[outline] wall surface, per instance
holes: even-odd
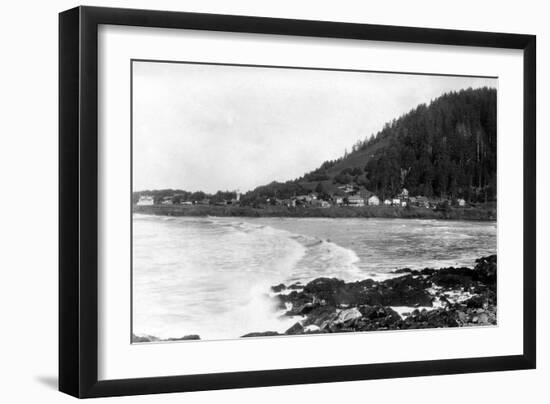
[[[0,204],[3,217],[0,223],[2,268],[0,287],[0,375],[1,379],[0,401],[7,403],[31,402],[52,403],[70,402],[71,398],[56,391],[57,379],[57,31],[57,13],[79,4],[72,1],[43,2],[31,0],[3,3],[1,31],[2,60],[0,64],[1,122],[0,173],[2,193]],[[550,72],[550,28],[544,2],[527,0],[516,2],[467,0],[456,2],[399,0],[390,2],[346,1],[331,2],[311,1],[198,0],[194,1],[113,1],[90,1],[89,5],[159,9],[283,17],[442,28],[529,33],[538,35],[538,207],[538,349],[538,369],[533,371],[507,372],[328,384],[150,396],[110,399],[110,402],[155,403],[174,403],[184,401],[189,403],[225,402],[256,403],[303,402],[330,403],[348,399],[364,402],[450,403],[479,402],[547,402],[549,394],[546,385],[550,379],[550,356],[547,342],[550,338],[550,328],[545,310],[550,307],[549,294],[544,292],[550,285],[548,272],[549,252],[548,210],[541,207],[550,197],[546,171],[550,171],[550,160],[543,155],[550,150],[549,137],[550,126],[544,112],[550,109],[549,92],[550,77],[542,72]]]

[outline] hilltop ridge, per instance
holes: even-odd
[[[329,194],[338,193],[338,186],[349,184],[358,188],[365,188],[384,198],[392,197],[400,192],[402,188],[407,188],[412,194],[435,198],[463,198],[470,202],[480,202],[495,201],[496,194],[496,89],[484,87],[477,89],[469,89],[444,94],[427,105],[421,104],[402,116],[387,123],[378,133],[357,142],[348,153],[336,160],[324,162],[316,169],[299,178],[282,183],[275,182],[259,187],[243,195],[242,204],[258,203],[270,197],[287,198],[294,195],[317,190]]]

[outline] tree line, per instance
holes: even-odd
[[[396,194],[403,186],[413,194],[431,197],[452,198],[460,197],[470,201],[488,201],[496,199],[497,138],[497,97],[496,89],[482,88],[477,90],[470,89],[445,94],[428,105],[422,104],[407,114],[387,125],[373,138],[361,145],[358,150],[367,149],[377,142],[387,142],[386,147],[379,148],[368,161],[364,168],[366,184],[368,188],[384,197]]]

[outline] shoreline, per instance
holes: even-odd
[[[357,207],[338,207],[322,208],[318,207],[296,208],[291,208],[279,206],[272,206],[261,208],[228,205],[224,206],[202,205],[151,205],[143,206],[133,205],[131,213],[137,213],[164,216],[178,216],[201,217],[209,216],[226,217],[280,217],[303,218],[387,218],[420,219],[458,220],[481,221],[496,221],[496,207],[493,203],[477,207],[461,208],[451,207],[444,211],[418,207],[373,206]]]
[[[267,332],[253,332],[242,336],[251,337],[266,335],[292,335],[415,329],[484,326],[493,326],[497,324],[497,255],[477,258],[474,268],[460,267],[449,267],[437,269],[426,268],[420,271],[407,268],[399,269],[392,272],[399,276],[381,281],[370,279],[353,282],[347,282],[334,278],[317,278],[305,284],[277,285],[271,288],[278,300],[280,308],[286,309],[285,316],[302,316],[297,322],[282,334]]]
[[[266,293],[283,312],[282,316],[296,318],[296,322],[283,333],[270,330],[256,330],[243,334],[241,338],[252,337],[300,335],[373,331],[484,326],[497,325],[497,255],[491,255],[476,259],[474,268],[450,267],[437,269],[427,268],[416,270],[404,268],[393,271],[394,277],[379,281],[369,278],[349,283],[336,278],[317,277],[306,284],[297,283],[273,285]],[[132,335],[132,342],[137,343],[193,340],[201,340],[200,336],[195,334],[165,339],[161,339],[150,335]]]

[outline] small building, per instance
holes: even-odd
[[[393,198],[392,201],[392,205],[396,206],[400,206],[401,204],[401,200],[398,198]]]
[[[344,198],[341,196],[333,196],[332,199],[334,204],[338,205],[342,205],[344,202]]]
[[[389,199],[385,199],[384,201],[384,205],[388,206],[392,205],[392,201]]]
[[[466,201],[464,199],[460,198],[457,201],[458,206],[463,207],[466,205]]]
[[[173,198],[171,197],[165,197],[161,200],[161,204],[166,205],[172,205],[173,203]]]
[[[180,204],[183,205],[191,205],[194,204],[190,201],[181,201]]]
[[[141,197],[140,195],[137,205],[140,206],[154,205],[154,197],[150,195],[143,195]]]
[[[403,188],[401,194],[400,192],[399,197],[401,197],[401,199],[408,199],[409,197],[409,191],[405,188]]]
[[[401,207],[406,207],[407,205],[407,201],[403,201],[405,200],[401,201]]]
[[[361,207],[365,206],[365,201],[361,196],[357,195],[352,195],[347,198],[348,200],[348,205],[355,207]]]
[[[379,199],[376,195],[371,195],[367,200],[367,204],[370,206],[377,206],[380,204],[380,200]]]

